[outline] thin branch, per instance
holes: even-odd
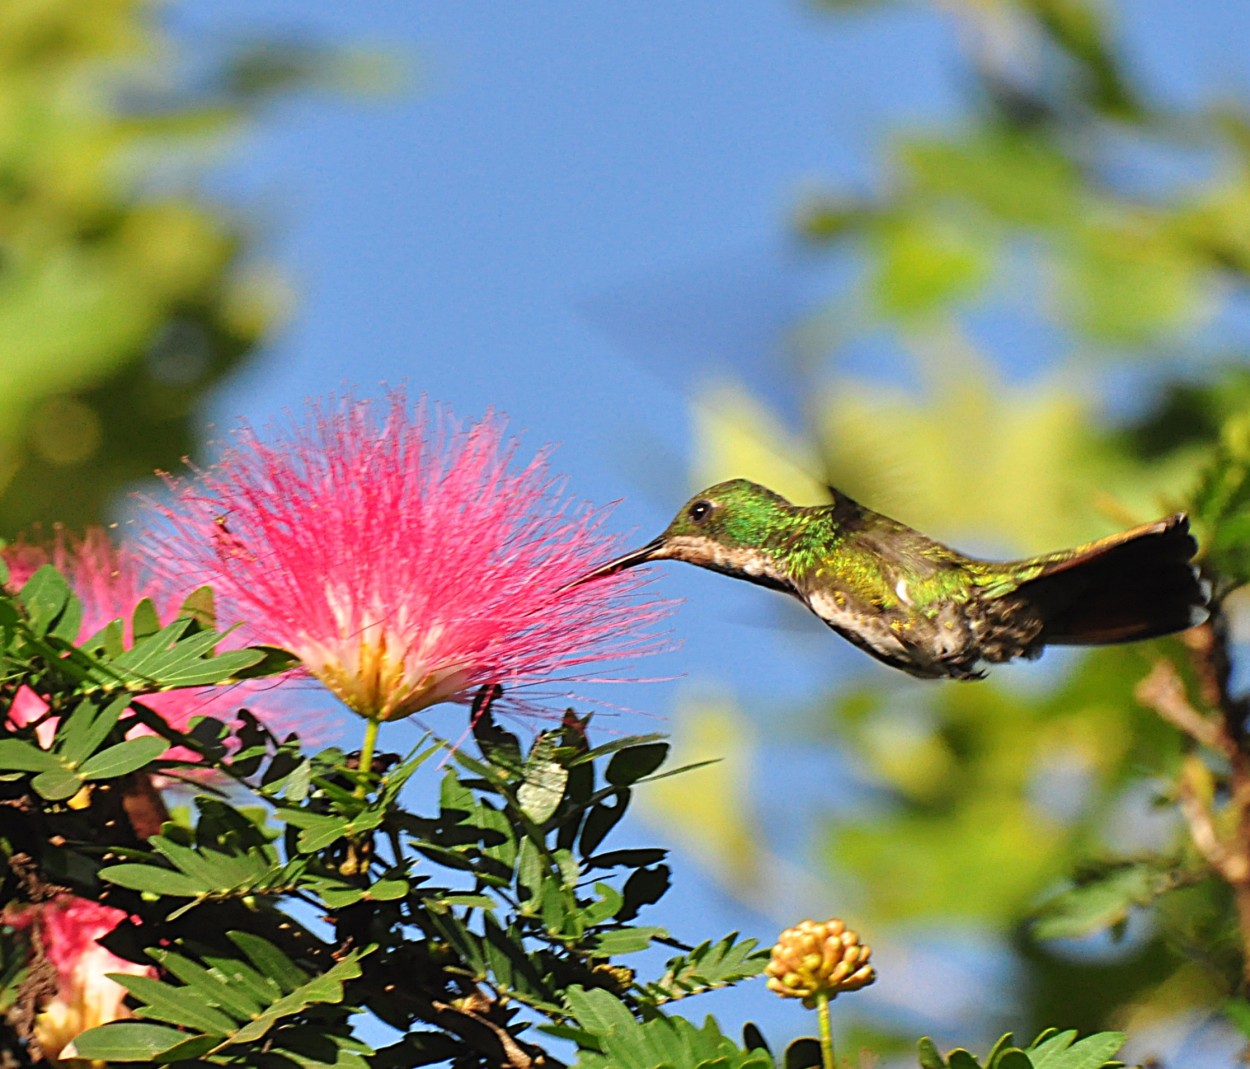
[[[1230,884],[1245,882],[1250,871],[1243,856],[1239,857],[1228,850],[1216,831],[1213,815],[1198,786],[1201,780],[1210,778],[1210,773],[1194,753],[1185,757],[1178,785],[1178,804],[1189,826],[1192,840],[1199,851],[1212,867]]]
[[[1208,620],[1202,625],[1191,629],[1183,634],[1182,639],[1191,652],[1198,677],[1200,692],[1203,701],[1222,715],[1228,734],[1240,745],[1244,740],[1247,705],[1245,698],[1233,696],[1229,687],[1232,668],[1229,646],[1227,618],[1221,606],[1214,605]]]
[[[1171,661],[1160,659],[1148,675],[1135,688],[1135,697],[1143,705],[1153,710],[1163,719],[1199,743],[1228,757],[1229,740],[1218,722],[1200,713],[1188,700],[1183,682]]]
[[[437,1001],[431,1002],[432,1008],[440,1014],[461,1018],[485,1029],[494,1036],[503,1054],[508,1060],[501,1064],[501,1069],[534,1069],[549,1064],[540,1049],[530,1046],[529,1051],[499,1023],[491,1019],[489,1015],[499,1004],[480,992],[460,1000],[455,1005]],[[445,1025],[451,1027],[450,1022],[444,1021]]]
[[[1224,778],[1228,800],[1218,820],[1213,807],[1214,773],[1195,750],[1185,755],[1178,784],[1178,803],[1196,850],[1233,891],[1242,943],[1243,991],[1250,992],[1250,756],[1244,748],[1247,700],[1230,692],[1231,666],[1225,617],[1216,605],[1208,622],[1187,632],[1183,638],[1191,653],[1201,699],[1211,711],[1205,714],[1191,702],[1179,672],[1170,660],[1160,660],[1135,689],[1137,699],[1201,746],[1221,756],[1228,765]]]

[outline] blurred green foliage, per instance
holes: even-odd
[[[1250,344],[1244,314],[1250,255],[1250,112],[1243,101],[1176,111],[1134,78],[1114,26],[1132,7],[1081,0],[994,0],[935,5],[960,26],[968,106],[950,126],[891,133],[875,188],[809,195],[794,217],[801,240],[855,265],[855,280],[793,333],[808,430],[799,436],[743,389],[724,384],[701,405],[698,485],[745,474],[805,503],[817,500],[823,482],[961,548],[1021,556],[1088,539],[1177,508],[1190,508],[1216,590],[1226,594],[1250,578],[1247,476]],[[1203,659],[1177,638],[1057,660],[1046,684],[1005,667],[977,685],[918,684],[865,661],[860,675],[830,679],[820,714],[789,721],[792,733],[842,750],[869,788],[869,800],[824,816],[829,911],[851,913],[876,942],[935,941],[955,955],[965,934],[994,939],[1011,961],[1011,991],[979,993],[983,1028],[1007,1015],[1024,1030],[1064,1021],[1086,1028],[1178,1025],[1190,1008],[1239,1020],[1245,947],[1229,889],[1197,852],[1176,806],[1181,759],[1195,744],[1134,698],[1135,688],[1160,657],[1172,661],[1195,688]],[[885,337],[907,356],[915,384],[894,386],[842,370],[840,357]],[[682,781],[673,782],[665,818],[703,846],[734,841],[683,823]],[[1200,714],[1238,734],[1236,700],[1204,691]],[[1223,756],[1206,755],[1210,806],[1231,789]],[[739,829],[757,819],[730,784],[720,804]],[[1237,592],[1224,604],[1234,636],[1245,610]],[[1013,335],[1029,345],[1028,372],[1016,371]],[[868,1],[825,5],[873,18]],[[816,457],[815,471],[783,458]],[[1126,391],[1136,403],[1107,406]]]
[[[248,255],[249,229],[199,191],[205,167],[266,96],[311,83],[360,84],[341,53],[255,41],[226,52],[188,88],[178,55],[162,32],[152,0],[13,0],[0,6],[0,536],[11,536],[36,521],[80,528],[106,519],[117,490],[194,451],[197,407],[211,386],[254,354],[258,342],[273,328],[287,299],[279,278]]]

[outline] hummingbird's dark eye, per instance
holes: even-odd
[[[706,500],[700,500],[693,503],[688,510],[688,514],[691,520],[696,523],[701,523],[710,515],[713,509],[713,502]]]

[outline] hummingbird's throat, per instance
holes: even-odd
[[[789,578],[777,565],[771,556],[757,547],[729,546],[708,537],[693,535],[671,536],[653,559],[672,559],[691,563],[730,575],[770,586],[789,588]]]

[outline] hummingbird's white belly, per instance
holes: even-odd
[[[890,627],[884,616],[865,612],[854,604],[841,592],[813,591],[806,596],[807,604],[825,623],[853,641],[890,661],[902,660],[907,653],[907,647],[899,633]]]
[[[934,618],[910,612],[902,613],[859,605],[842,591],[810,591],[803,600],[829,626],[861,648],[888,664],[923,678],[945,677],[968,678],[981,675],[981,665],[968,663],[969,644],[975,640],[964,615],[954,606],[942,606]],[[910,604],[904,582],[900,579],[896,592],[904,604]]]

